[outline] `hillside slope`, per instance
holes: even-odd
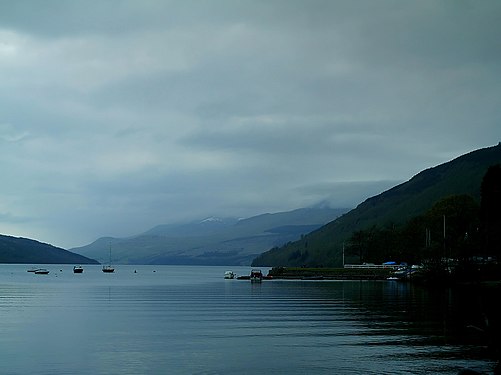
[[[255,259],[252,264],[256,266],[342,266],[342,243],[347,240],[354,231],[368,228],[376,224],[380,226],[403,223],[409,219],[424,212],[440,199],[450,195],[461,194],[467,194],[473,196],[479,203],[481,182],[489,166],[501,163],[501,143],[496,146],[477,150],[461,156],[451,161],[423,171],[404,183],[366,200],[357,207],[334,221],[305,236],[297,241],[282,247],[271,249]]]
[[[48,244],[39,242],[31,239],[0,235],[0,263],[42,264],[99,264],[94,260]]]
[[[249,265],[255,257],[273,246],[280,246],[288,242],[293,241],[347,212],[347,209],[313,208],[305,208],[292,211],[262,215],[240,220],[233,218],[220,219],[210,218],[197,222],[180,225],[161,225],[139,235],[126,238],[113,238],[109,237],[101,238],[86,246],[70,250],[107,263],[108,249],[112,246],[112,262],[124,264],[165,264],[228,265]]]

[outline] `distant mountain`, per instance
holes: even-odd
[[[74,252],[97,259],[102,262],[108,262],[109,253],[108,248],[112,246],[112,262],[122,264],[158,264],[211,265],[249,265],[255,257],[274,246],[280,246],[288,242],[293,241],[331,221],[348,211],[348,209],[312,208],[304,208],[293,211],[261,215],[245,219],[209,217],[199,221],[185,224],[159,225],[139,235],[125,238],[104,237],[86,246],[70,249]]]
[[[31,239],[0,235],[0,263],[50,264],[98,264],[97,261],[48,244],[39,242]]]
[[[374,225],[383,226],[393,224],[397,225],[404,223],[411,218],[423,213],[439,200],[450,195],[465,194],[470,195],[480,202],[480,187],[483,177],[490,166],[501,163],[501,143],[495,146],[474,151],[459,157],[451,161],[421,172],[408,181],[397,186],[367,200],[354,209],[335,220],[296,241],[281,247],[274,248],[262,254],[253,261],[252,265],[281,266],[341,266],[343,242],[347,240],[355,231],[369,228]]]
[[[174,237],[178,238],[180,237],[201,236],[210,235],[232,226],[238,222],[238,219],[234,218],[223,218],[209,217],[202,220],[190,223],[182,224],[169,224],[159,225],[142,234],[146,236],[150,235],[155,236]]]

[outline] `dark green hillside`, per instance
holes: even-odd
[[[355,231],[369,228],[374,225],[383,226],[390,226],[394,224],[401,224],[431,208],[434,203],[447,196],[465,194],[474,197],[476,201],[480,203],[480,188],[483,177],[490,166],[501,163],[501,143],[496,146],[477,150],[459,157],[451,161],[430,169],[421,172],[408,181],[369,199],[362,203],[358,207],[297,241],[264,253],[253,261],[253,265],[270,266],[341,266],[343,242],[347,240]]]
[[[19,238],[8,236],[0,235],[0,263],[53,264],[98,264],[97,261],[85,257],[51,245],[25,238]]]

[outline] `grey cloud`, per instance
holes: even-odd
[[[356,181],[334,182],[322,182],[310,185],[303,185],[296,188],[302,194],[308,196],[313,200],[316,198],[320,203],[326,204],[331,207],[354,207],[371,196],[376,195],[404,181],[392,180],[384,180],[380,181]]]
[[[7,181],[2,184],[0,212],[11,213],[10,219],[32,217],[38,220],[18,222],[5,227],[6,231],[69,246],[80,245],[102,235],[129,235],[157,224],[211,215],[242,216],[296,208],[326,201],[346,207],[422,170],[472,150],[500,141],[501,53],[498,47],[501,30],[498,20],[501,6],[497,1],[323,1],[105,1],[73,2],[51,0],[0,2],[0,168]]]
[[[30,222],[34,220],[34,218],[24,217],[13,215],[12,213],[8,212],[0,212],[0,222],[12,224],[13,223],[23,223]]]

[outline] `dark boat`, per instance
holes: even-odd
[[[36,274],[42,274],[44,275],[49,274],[49,270],[45,269],[38,269],[33,272]]]
[[[111,245],[110,243],[109,254],[109,265],[105,266],[102,267],[102,272],[107,273],[114,273],[114,269],[111,265]]]
[[[73,272],[76,273],[83,273],[83,267],[81,266],[74,266],[73,268]]]
[[[108,273],[112,273],[114,272],[114,268],[110,265],[106,266],[103,266],[102,271],[103,272]]]
[[[250,277],[250,281],[253,283],[258,283],[262,281],[263,277],[261,270],[257,269],[252,269],[251,272]]]

